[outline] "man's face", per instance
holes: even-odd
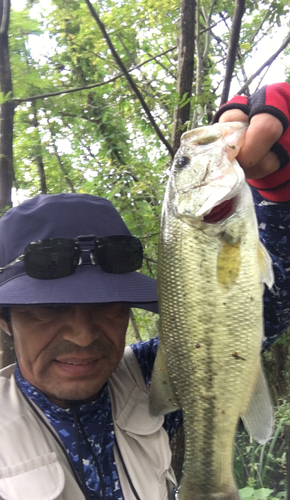
[[[129,305],[114,303],[115,304],[83,305],[50,307],[36,306],[10,307],[12,329],[15,348],[20,370],[24,378],[34,386],[41,390],[51,401],[59,406],[65,407],[64,400],[94,400],[122,358],[125,344],[125,334],[127,329],[129,317]],[[1,325],[7,332],[7,324],[0,318]]]

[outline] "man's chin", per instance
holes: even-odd
[[[70,391],[61,391],[56,394],[48,393],[49,392],[44,393],[48,400],[55,405],[64,408],[68,408],[72,406],[75,406],[92,402],[98,399],[101,391],[95,391],[97,392],[91,391],[92,392],[84,391],[79,392],[75,390]]]
[[[42,387],[38,386],[41,391],[47,398],[52,403],[63,408],[66,408],[73,405],[89,403],[98,399],[104,385],[103,378],[98,383],[87,380],[76,380],[72,381],[50,378],[50,380],[43,381]],[[71,404],[67,405],[69,401]]]

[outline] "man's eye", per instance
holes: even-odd
[[[48,320],[56,318],[65,311],[65,306],[36,306],[33,312],[35,317],[41,320]]]

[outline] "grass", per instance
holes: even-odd
[[[290,421],[290,404],[284,400],[276,409],[275,414],[275,431],[273,437],[264,445],[253,442],[244,429],[239,429],[236,436],[234,466],[236,480],[240,493],[241,500],[248,500],[277,499],[282,500],[286,499],[287,495],[286,458],[286,452],[284,432],[284,427],[285,423]]]

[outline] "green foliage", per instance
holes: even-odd
[[[262,488],[255,490],[254,488],[250,487],[246,487],[239,490],[240,499],[243,500],[265,500],[269,498],[273,500],[276,498],[271,496],[272,492],[274,491],[268,488]]]
[[[258,500],[269,497],[272,500],[276,498],[282,499],[286,498],[286,456],[284,432],[284,427],[285,423],[290,421],[290,406],[288,402],[283,401],[276,407],[275,414],[275,431],[273,436],[268,443],[261,445],[251,440],[245,430],[238,430],[236,437],[234,464],[235,477],[240,491],[241,500],[248,500],[246,499]]]
[[[9,92],[4,95],[3,92],[0,92],[0,105],[6,102],[9,102],[10,101],[12,97],[11,92]]]
[[[22,11],[11,11],[10,46],[15,99],[19,99],[99,83],[97,88],[37,100],[37,125],[33,124],[32,104],[28,102],[18,105],[15,116],[15,169],[17,186],[32,195],[40,191],[37,158],[42,157],[48,192],[71,190],[66,178],[70,179],[76,191],[85,191],[110,197],[123,212],[129,209],[135,226],[140,227],[140,209],[144,210],[151,221],[157,220],[151,232],[156,232],[163,189],[162,177],[168,157],[164,147],[157,138],[138,101],[123,77],[105,85],[105,80],[118,76],[120,71],[99,29],[90,14],[84,2],[72,0],[52,0],[41,10],[35,1],[30,8],[24,4]],[[103,0],[93,3],[110,35],[112,41],[125,66],[130,69],[159,54],[157,58],[135,70],[132,74],[164,135],[169,140],[171,134],[173,110],[179,99],[176,89],[177,52],[175,47],[179,29],[179,3],[162,0],[134,0],[115,2],[111,0]],[[217,91],[223,79],[216,63],[225,59],[229,34],[230,16],[233,12],[233,4],[220,0],[212,5],[211,0],[202,0],[201,5],[199,44],[205,48],[208,32],[204,29],[206,17],[209,25],[217,25],[219,42],[211,35],[208,54],[202,62],[202,92],[195,92],[191,99],[192,109],[199,109],[198,123],[207,125],[216,106]],[[243,63],[245,55],[256,49],[256,38],[263,35],[259,29],[260,24],[270,30],[287,14],[287,3],[265,1],[258,3],[248,1],[241,37],[241,57],[237,62],[237,72]],[[44,38],[46,42],[42,51],[34,50],[43,44]],[[185,95],[180,105],[185,105],[189,98]],[[35,152],[35,141],[40,149],[39,156]],[[60,171],[60,158],[65,169]],[[226,26],[221,35],[219,27]],[[55,145],[59,155],[56,159]],[[136,181],[128,172],[134,173]],[[170,53],[162,53],[171,48]]]
[[[167,151],[156,135],[138,100],[120,70],[84,1],[78,0],[40,0],[32,2],[23,2],[22,10],[11,12],[10,33],[10,53],[13,82],[13,94],[16,104],[14,126],[14,159],[15,187],[29,197],[41,192],[41,179],[45,180],[48,193],[76,191],[89,193],[109,198],[121,213],[132,232],[143,240],[145,257],[142,271],[156,277],[157,246],[161,205],[170,158]],[[199,88],[195,87],[191,98],[185,96],[180,100],[177,88],[177,40],[179,35],[180,3],[172,0],[94,0],[93,4],[108,32],[119,57],[131,73],[165,138],[170,141],[174,108],[177,104],[184,105],[190,100],[192,111],[197,111],[191,122],[184,125],[184,129],[191,127],[193,123],[207,125],[211,120],[222,86],[234,2],[201,0],[199,18],[199,47],[203,57],[200,62],[196,53],[194,81],[199,81]],[[247,0],[240,41],[240,52],[236,62],[235,72],[240,82],[244,82],[244,63],[246,58],[251,57],[265,36],[270,36],[284,20],[289,10],[286,1],[263,0],[259,2]],[[156,325],[150,329],[142,315],[138,313],[138,321],[144,337],[156,335]],[[84,90],[52,96],[48,95],[80,87]],[[31,101],[30,96],[48,96]],[[84,88],[96,84],[95,88]]]
[[[134,316],[138,323],[138,328],[141,339],[145,341],[155,337],[158,335],[158,315],[145,311],[138,309],[133,309]],[[127,332],[126,337],[126,346],[136,342],[136,338],[131,324],[130,322]]]
[[[272,346],[263,353],[262,359],[264,368],[267,374],[268,381],[272,394],[272,398],[278,406],[280,399],[289,401],[290,368],[289,350],[290,336],[290,327]]]

